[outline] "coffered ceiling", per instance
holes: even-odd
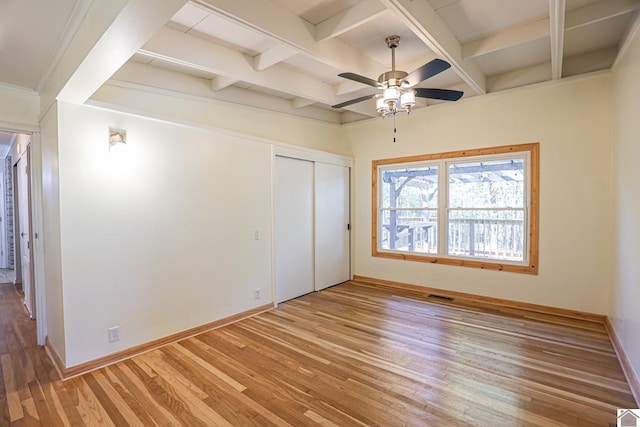
[[[374,79],[391,68],[391,52],[384,39],[391,34],[402,37],[396,52],[396,68],[410,72],[436,57],[449,61],[451,68],[417,85],[465,91],[463,99],[512,88],[608,69],[614,64],[630,33],[638,29],[639,0],[195,0],[187,3],[113,75],[108,84],[162,92],[180,96],[235,104],[337,123],[346,123],[376,116],[374,99],[339,109],[330,106],[347,100],[376,93],[376,88],[339,77],[338,73],[351,72]],[[0,37],[0,52],[6,60],[0,67],[0,82],[37,90],[55,59],[56,46],[64,46],[65,35],[71,31],[86,1],[56,0],[56,6],[41,12],[52,17],[51,21],[38,21],[30,33],[18,24],[32,16],[27,13],[16,20],[7,17],[26,4],[52,5],[48,0],[6,0],[0,7],[5,23],[25,40]],[[426,108],[440,101],[419,99],[416,108]],[[25,45],[34,46],[34,58],[24,58]]]

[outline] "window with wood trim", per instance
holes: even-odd
[[[526,273],[537,274],[538,242],[538,207],[539,143],[524,144],[372,161],[373,256]]]

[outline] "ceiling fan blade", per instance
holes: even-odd
[[[422,88],[415,88],[415,96],[418,97],[434,99],[450,101],[456,101],[460,99],[463,95],[462,91],[442,89]]]
[[[357,98],[337,104],[332,106],[332,108],[342,108],[346,106],[352,105],[373,98],[377,95],[375,94],[371,95],[369,95]]]
[[[409,87],[413,86],[450,68],[452,66],[447,62],[440,59],[434,59],[415,70],[408,75],[404,80],[407,82]]]
[[[377,81],[364,76],[349,72],[347,72],[338,74],[338,76],[361,83],[372,86],[377,88],[381,88],[384,86]]]

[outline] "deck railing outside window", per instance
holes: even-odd
[[[529,144],[384,160],[373,162],[375,179],[373,204],[376,215],[374,219],[374,255],[400,259],[532,273],[537,273],[537,220],[538,144]]]

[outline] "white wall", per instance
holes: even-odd
[[[44,286],[46,299],[45,303],[47,338],[63,360],[65,359],[66,351],[64,331],[64,310],[61,265],[60,207],[58,147],[58,109],[57,104],[53,104],[41,121],[42,173],[43,235]]]
[[[71,366],[266,304],[271,303],[270,168],[270,145],[207,131],[90,107],[59,103],[59,164],[61,259],[66,366]],[[124,152],[108,153],[109,126],[127,130],[127,145]],[[107,329],[117,325],[121,327],[121,341],[109,345]],[[262,288],[262,298],[255,301],[253,289]],[[254,242],[254,230],[260,230],[262,239]]]
[[[373,120],[344,127],[355,156],[355,274],[365,276],[456,291],[602,314],[607,313],[609,296],[611,232],[611,120],[610,115],[611,77],[608,73],[595,76],[464,100],[456,104],[434,106],[397,118],[397,143],[393,143],[393,120]],[[530,275],[371,257],[371,160],[378,159],[486,147],[526,143],[540,141],[540,242],[539,275]]]
[[[27,90],[8,87],[0,85],[0,129],[15,131],[32,131],[37,130],[38,125],[39,107],[40,98],[35,92],[31,92]]]
[[[638,307],[640,300],[640,168],[638,161],[640,157],[640,122],[637,117],[640,109],[640,32],[636,32],[631,44],[614,72],[614,125],[615,133],[614,156],[615,206],[612,302],[611,315],[615,329],[622,342],[625,351],[635,370],[636,378],[640,378],[640,311]]]
[[[170,96],[164,93],[123,88],[106,84],[92,96],[92,100],[106,104],[115,109],[121,108],[142,115],[163,118],[184,123],[218,128],[253,136],[346,156],[351,156],[351,148],[344,140],[344,133],[340,125],[307,119],[296,118],[292,116],[215,101]]]

